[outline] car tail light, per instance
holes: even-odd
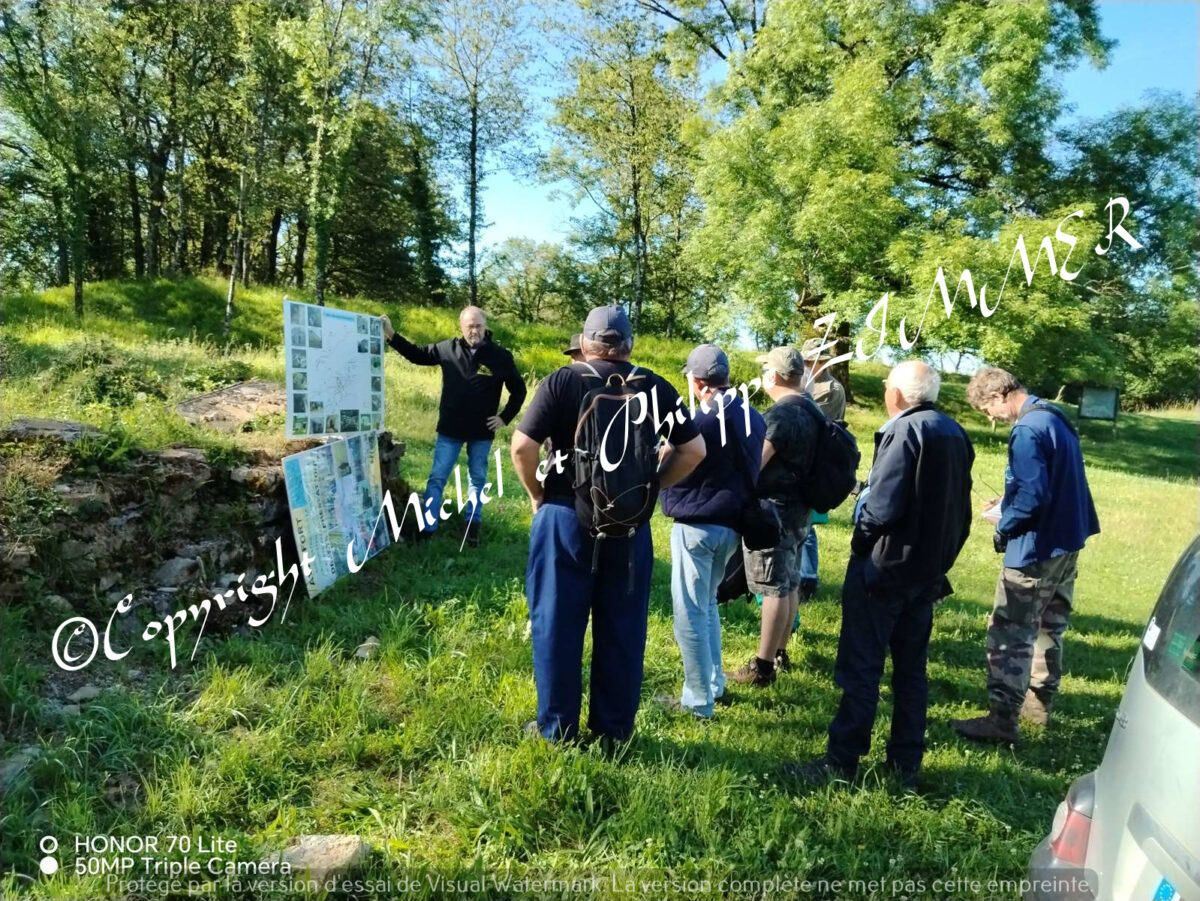
[[[1064,803],[1056,814],[1051,840],[1051,850],[1058,859],[1077,866],[1084,866],[1092,822],[1090,817]]]

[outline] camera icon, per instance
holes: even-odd
[[[59,844],[57,839],[53,836],[43,836],[39,842],[39,848],[43,855],[39,863],[39,868],[43,874],[48,876],[56,873],[59,868],[58,862],[52,855],[58,850]]]

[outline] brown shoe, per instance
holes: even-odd
[[[1019,730],[1016,716],[1012,714],[1003,714],[993,710],[985,716],[971,719],[950,719],[950,726],[963,737],[972,741],[989,743],[1015,745],[1019,743]]]
[[[1026,694],[1024,702],[1019,712],[1019,717],[1032,724],[1042,726],[1049,726],[1052,696],[1044,700],[1033,690],[1029,689]]]
[[[751,685],[757,687],[769,687],[776,679],[775,667],[773,661],[765,661],[754,656],[742,667],[735,671],[725,673],[727,680],[741,684]]]
[[[776,653],[774,660],[775,670],[783,672],[789,672],[792,668],[792,663],[786,649],[779,649]]]

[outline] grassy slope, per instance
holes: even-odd
[[[392,548],[359,574],[248,638],[206,639],[195,665],[168,672],[164,658],[137,650],[120,664],[93,664],[93,678],[114,684],[79,717],[55,728],[36,701],[53,623],[29,608],[0,609],[0,682],[12,704],[5,735],[36,725],[47,747],[30,780],[6,800],[0,866],[31,872],[36,836],[46,833],[213,833],[268,847],[300,832],[358,832],[386,851],[371,866],[380,875],[414,867],[459,868],[522,863],[538,867],[688,867],[738,877],[777,872],[807,879],[923,879],[925,895],[936,877],[1018,878],[1070,780],[1098,764],[1142,625],[1171,563],[1196,530],[1196,423],[1193,418],[1124,415],[1115,441],[1100,424],[1085,427],[1085,454],[1104,531],[1083,554],[1063,695],[1052,730],[1031,734],[1019,753],[966,747],[944,724],[983,702],[983,636],[997,566],[987,526],[980,521],[951,577],[957,593],[938,609],[930,654],[931,702],[925,796],[900,797],[869,772],[864,790],[795,792],[774,781],[780,760],[819,753],[838,697],[830,678],[839,622],[836,594],[848,552],[849,522],[844,508],[821,530],[823,587],[818,603],[804,608],[796,670],[767,692],[736,691],[736,703],[707,725],[642,706],[636,739],[614,761],[595,749],[551,748],[521,735],[536,706],[522,584],[530,514],[509,468],[503,498],[489,508],[484,549],[462,556],[448,537],[428,548]],[[64,291],[7,300],[2,334],[13,358],[0,416],[55,415],[124,426],[142,444],[221,444],[169,412],[180,390],[121,412],[78,404],[48,391],[36,372],[81,337]],[[176,384],[182,368],[212,358],[224,304],[216,282],[94,285],[87,294],[87,330],[106,334]],[[430,462],[438,375],[388,356],[386,424],[410,444],[405,473],[419,485]],[[654,520],[656,555],[644,697],[678,689],[680,666],[670,622],[668,521]],[[278,292],[252,291],[246,297],[234,330],[235,355],[264,377],[282,379]],[[964,409],[961,379],[944,387],[943,404],[970,428],[977,447],[977,501],[1002,485],[1005,433]],[[557,350],[571,329],[525,328],[493,322],[498,339],[515,349],[521,370],[539,378],[561,362]],[[879,366],[855,368],[850,421],[869,460],[872,430],[881,422]],[[723,609],[726,665],[746,659],[756,645],[757,611],[737,603]],[[392,317],[413,340],[437,340],[454,330],[454,312],[413,309]],[[649,337],[639,342],[637,359],[677,381],[686,346]],[[142,800],[126,807],[104,799],[105,780],[132,773],[145,783]],[[73,878],[48,881],[37,891],[49,897],[77,897],[85,884]],[[364,664],[350,658],[354,647],[369,633],[382,638],[381,654]],[[885,684],[872,764],[882,757],[890,695]],[[145,670],[160,690],[132,690],[124,676],[131,665]],[[735,361],[737,381],[754,374],[748,354]],[[356,299],[341,304],[377,314],[383,307]]]

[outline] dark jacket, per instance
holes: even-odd
[[[423,346],[413,344],[396,332],[389,341],[389,345],[413,364],[441,367],[443,381],[436,432],[459,441],[471,441],[494,438],[486,420],[498,412],[502,386],[507,387],[510,397],[499,417],[507,424],[517,415],[525,399],[527,389],[510,352],[492,341],[490,329],[473,355],[464,339],[458,337]]]
[[[746,434],[745,406],[738,397],[724,407],[725,439],[722,445],[721,421],[715,403],[710,402],[711,408],[709,414],[698,408],[694,421],[704,438],[707,451],[704,459],[685,479],[661,492],[662,510],[665,515],[683,523],[721,525],[737,529],[740,525],[741,512],[751,495],[752,488],[758,476],[766,427],[763,417],[750,407],[750,436]]]
[[[1010,432],[1002,514],[996,530],[1009,540],[1003,561],[1006,567],[1023,567],[1082,549],[1087,538],[1101,531],[1087,481],[1079,440],[1068,425],[1054,413],[1046,410],[1046,402],[1031,395],[1022,409],[1022,415]]]
[[[934,586],[939,597],[951,592],[946,577],[969,534],[971,517],[970,490],[974,450],[963,427],[928,402],[903,411],[887,430],[877,434],[875,452],[869,480],[870,487],[851,540],[852,553],[870,558],[864,574],[868,587],[916,594]]]

